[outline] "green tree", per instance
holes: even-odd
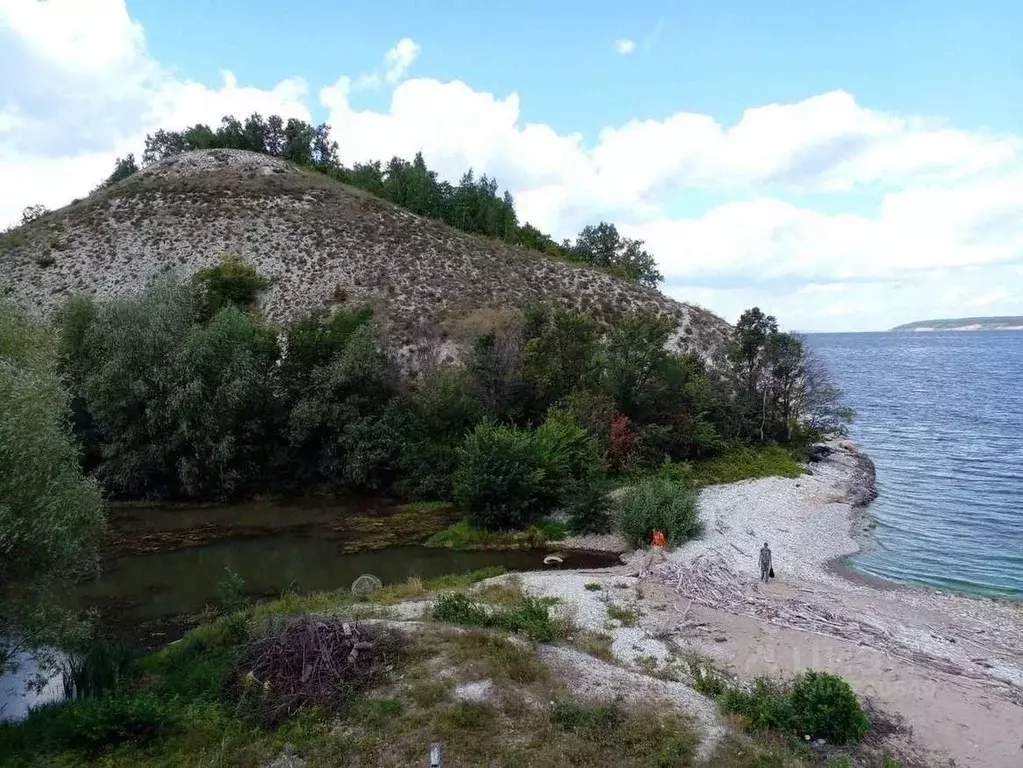
[[[0,588],[0,675],[21,643],[50,642],[68,622],[68,616],[57,608],[56,593],[95,567],[97,546],[104,527],[104,511],[97,486],[83,477],[78,461],[78,449],[71,432],[69,398],[57,372],[56,339],[51,329],[32,321],[7,304],[0,302],[0,468]]]
[[[597,331],[594,322],[583,314],[559,310],[552,311],[541,308],[527,312],[524,351],[524,373],[534,385],[541,407],[545,408],[562,400],[579,387],[591,371],[598,345]]]
[[[312,369],[307,390],[295,401],[289,417],[289,434],[292,445],[305,457],[315,456],[315,465],[320,481],[333,488],[364,489],[381,489],[390,482],[400,452],[402,436],[401,415],[397,400],[397,376],[368,326],[361,326],[352,333],[342,351],[325,364]]]
[[[276,333],[244,314],[235,306],[227,305],[208,324],[194,327],[186,337],[174,360],[176,384],[168,394],[168,410],[175,430],[174,443],[182,449],[176,468],[182,495],[196,498],[235,497],[258,491],[265,482],[263,474],[275,450],[280,450],[271,382],[278,353]]]
[[[530,433],[526,430],[484,422],[476,427],[466,438],[459,456],[459,462],[454,481],[455,496],[473,525],[492,530],[525,528],[543,513],[542,500],[545,493],[545,476]]]
[[[465,438],[486,416],[486,410],[465,374],[460,370],[440,370],[427,372],[419,386],[406,398],[407,421],[400,462],[399,488],[410,497],[425,499],[453,499],[453,478],[458,462],[458,452]]]
[[[569,257],[573,260],[594,266],[626,279],[633,280],[647,287],[653,288],[664,279],[657,267],[655,259],[642,248],[642,241],[622,237],[612,223],[602,222],[595,226],[587,226],[580,233],[574,245],[569,252]]]
[[[126,498],[173,497],[181,493],[176,468],[182,449],[169,399],[179,381],[174,362],[199,315],[193,288],[169,275],[154,282],[137,297],[113,300],[98,305],[94,318],[84,327],[84,338],[64,348],[87,356],[64,358],[65,369],[79,372],[74,395],[81,397],[90,415],[99,443],[100,462],[95,473],[104,489],[113,494]]]
[[[104,185],[109,186],[129,177],[138,171],[138,167],[133,153],[129,153],[125,158],[118,158],[115,162],[115,167],[113,171],[107,179]]]

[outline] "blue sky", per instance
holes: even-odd
[[[331,122],[345,162],[422,152],[449,179],[471,165],[513,189],[520,215],[561,238],[605,217],[645,241],[666,274],[665,293],[702,304],[731,319],[754,302],[777,314],[785,326],[805,330],[872,330],[931,316],[1023,313],[1023,1],[991,0],[974,3],[862,0],[856,3],[749,0],[726,2],[409,2],[371,3],[181,0],[175,3],[108,0],[0,0],[0,174],[15,181],[0,188],[0,225],[14,220],[23,206],[41,201],[53,208],[89,191],[117,155],[140,150],[145,132],[256,111]]]
[[[504,3],[395,1],[384,4],[314,0],[299,3],[300,12],[282,11],[283,3],[266,0],[180,0],[172,4],[133,0],[127,8],[143,26],[153,56],[191,78],[211,83],[226,65],[242,80],[268,88],[287,74],[300,74],[312,83],[330,83],[342,72],[360,71],[402,36],[414,39],[423,49],[415,69],[438,80],[465,79],[477,89],[496,93],[519,92],[524,96],[523,120],[540,120],[564,132],[581,131],[592,140],[601,127],[641,116],[658,118],[681,109],[712,114],[732,123],[751,104],[791,102],[834,89],[846,89],[876,109],[942,116],[964,129],[1018,130],[1023,124],[1020,75],[1023,71],[1023,3],[1013,0],[982,0],[976,3],[941,0],[859,0],[855,2],[735,0],[716,3],[524,0]],[[625,62],[616,59],[608,42],[621,38],[635,39],[639,50]]]

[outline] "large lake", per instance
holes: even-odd
[[[854,567],[871,574],[895,580],[984,595],[1023,599],[1023,332],[985,332],[814,334],[806,336],[812,347],[823,357],[857,415],[849,433],[865,449],[877,464],[879,496],[869,510],[877,522],[875,546],[852,560]]]

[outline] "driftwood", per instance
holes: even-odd
[[[970,669],[901,641],[884,626],[861,616],[844,615],[814,601],[775,600],[751,587],[749,580],[737,574],[723,560],[702,555],[689,562],[667,562],[654,568],[654,576],[670,584],[693,604],[759,618],[774,625],[846,640],[878,649],[893,658],[924,666],[952,675],[976,680],[997,688],[1008,694],[1015,702],[1023,704],[1023,689],[994,679],[980,671]],[[682,632],[692,623],[687,621],[688,607],[679,622]]]

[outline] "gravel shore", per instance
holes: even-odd
[[[529,591],[557,596],[584,629],[609,633],[612,653],[621,665],[661,664],[674,648],[703,655],[743,677],[797,673],[810,666],[845,676],[860,696],[903,725],[886,740],[893,752],[927,765],[953,764],[996,768],[1023,764],[1023,643],[1023,605],[901,585],[863,576],[840,565],[838,559],[856,553],[868,541],[863,507],[875,498],[873,463],[855,444],[843,439],[829,444],[799,478],[766,478],[705,488],[698,505],[705,528],[702,537],[670,552],[636,552],[623,567],[585,573],[565,571],[521,575]],[[771,547],[776,578],[765,584],[759,582],[758,551],[765,540]],[[638,616],[634,627],[609,619],[608,609],[616,604]]]

